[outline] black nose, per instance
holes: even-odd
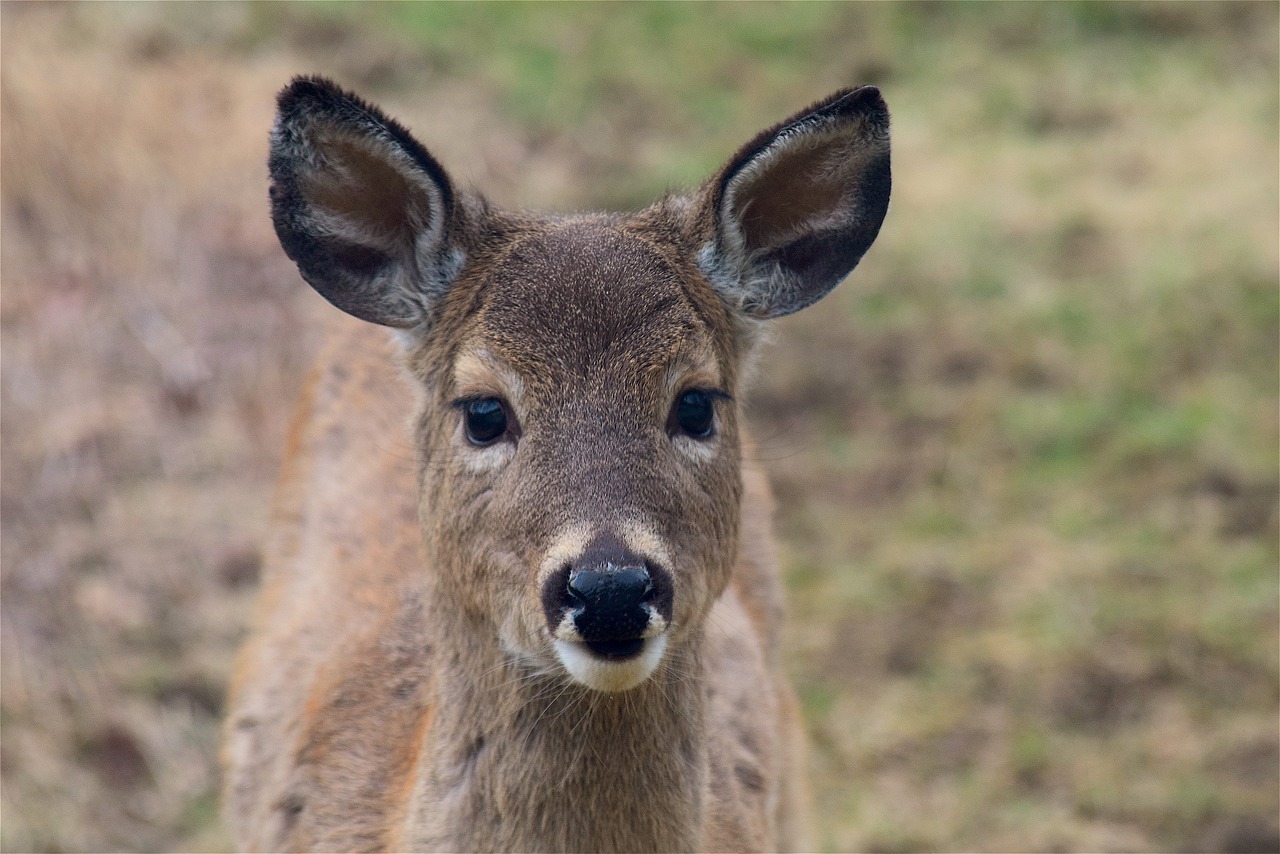
[[[649,620],[649,611],[644,606],[646,600],[654,590],[650,574],[644,565],[629,565],[619,566],[607,564],[601,568],[583,568],[571,567],[566,591],[573,602],[573,617],[576,628],[587,642],[628,640],[637,638],[646,630]]]

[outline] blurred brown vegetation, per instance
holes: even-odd
[[[881,239],[853,279],[819,307],[783,322],[751,402],[764,458],[775,479],[793,616],[788,655],[809,719],[820,840],[834,849],[1275,850],[1280,846],[1280,679],[1277,675],[1277,7],[1274,3],[999,6],[420,6],[6,5],[0,8],[0,180],[3,190],[0,409],[0,804],[4,850],[213,849],[228,845],[217,815],[217,733],[229,663],[251,607],[283,424],[327,306],[306,288],[278,248],[266,213],[265,139],[276,90],[295,72],[329,72],[400,115],[449,168],[507,205],[565,209],[642,203],[667,185],[695,181],[755,130],[841,84],[881,82],[895,115],[895,202]]]

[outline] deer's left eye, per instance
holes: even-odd
[[[465,430],[468,438],[472,443],[482,446],[489,445],[507,433],[508,421],[505,409],[501,401],[496,398],[488,397],[466,401],[463,406]]]
[[[701,390],[690,390],[683,393],[675,402],[668,423],[668,432],[674,434],[678,431],[698,440],[708,438],[714,433],[714,399],[712,394]]]

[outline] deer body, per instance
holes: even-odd
[[[636,215],[559,218],[506,213],[454,190],[443,171],[400,125],[324,80],[301,79],[284,91],[272,143],[273,215],[284,247],[316,290],[352,316],[401,330],[396,336],[348,319],[336,325],[302,398],[288,439],[262,596],[252,636],[238,659],[224,749],[227,811],[241,848],[333,850],[778,850],[805,845],[800,722],[776,652],[782,601],[769,529],[770,501],[764,479],[745,459],[737,398],[760,320],[802,308],[835,286],[875,238],[888,198],[887,112],[874,89],[842,93],[755,139],[694,197],[667,199]]]

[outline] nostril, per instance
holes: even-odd
[[[584,605],[569,588],[569,580],[571,573],[571,565],[565,564],[545,581],[541,593],[541,601],[548,625],[553,631],[564,619],[566,612],[574,612]]]
[[[563,603],[566,608],[575,609],[585,607],[587,603],[587,598],[581,583],[575,584],[581,574],[580,572],[575,573],[571,567],[566,566],[564,572]]]

